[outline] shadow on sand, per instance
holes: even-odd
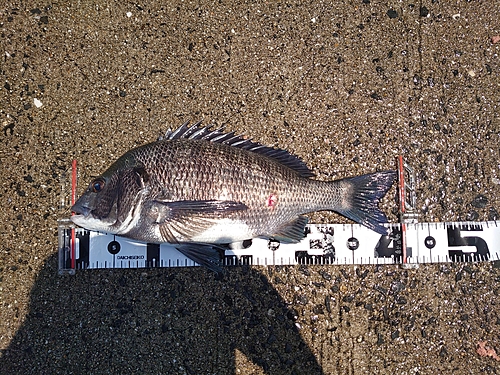
[[[294,313],[286,304],[264,275],[251,268],[232,267],[221,281],[214,274],[199,267],[188,269],[124,270],[91,270],[77,272],[76,276],[57,276],[56,255],[48,259],[31,292],[29,315],[0,359],[0,372],[7,374],[154,374],[235,374],[238,367],[243,374],[252,372],[241,368],[245,363],[251,367],[257,365],[267,374],[323,374],[318,362],[294,325]],[[243,353],[254,365],[237,360],[237,351]]]

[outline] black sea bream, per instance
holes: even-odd
[[[307,220],[302,214],[322,210],[335,211],[381,234],[387,234],[388,230],[380,224],[387,221],[384,213],[379,210],[378,203],[392,185],[396,175],[395,171],[387,171],[327,182],[312,180],[313,174],[301,160],[285,151],[261,145],[234,134],[203,127],[198,123],[190,127],[186,123],[173,132],[169,130],[164,139],[128,151],[101,175],[92,181],[87,189],[72,208],[72,222],[85,228],[114,234],[151,243],[172,243],[180,251],[197,262],[215,270],[219,269],[219,245],[260,237],[276,238],[281,241],[296,242],[302,238]]]

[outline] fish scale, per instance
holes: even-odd
[[[168,132],[164,139],[130,150],[93,181],[72,208],[72,221],[87,229],[97,230],[151,243],[171,242],[188,257],[215,270],[219,268],[214,260],[221,244],[241,241],[257,237],[275,238],[281,241],[295,243],[302,239],[307,221],[303,214],[320,210],[333,210],[381,234],[387,234],[388,230],[382,224],[387,222],[385,215],[378,209],[378,203],[393,183],[396,175],[395,171],[386,171],[327,182],[315,180],[312,173],[300,159],[283,150],[265,146],[219,129],[212,130],[197,123],[190,127],[186,123],[173,132]]]
[[[218,199],[225,194],[225,190],[232,192],[224,199],[244,202],[250,209],[243,212],[234,212],[231,216],[236,220],[245,220],[249,223],[262,224],[253,226],[253,236],[258,235],[271,227],[291,221],[298,211],[310,212],[327,206],[325,200],[333,200],[325,191],[326,185],[313,180],[300,178],[297,172],[274,161],[262,157],[258,154],[253,155],[227,145],[185,140],[180,140],[174,144],[168,141],[163,141],[151,147],[136,149],[131,156],[145,165],[147,169],[159,168],[151,154],[165,155],[161,159],[165,165],[159,171],[158,185],[171,186],[171,200],[207,200]],[[265,204],[267,197],[273,193],[277,195],[279,202],[272,212]],[[173,168],[183,172],[180,177],[174,173],[166,173]],[[320,201],[314,201],[319,197],[327,197]],[[210,160],[217,160],[218,164],[211,163]],[[168,153],[163,152],[164,147],[168,149]],[[304,206],[304,202],[309,202],[309,206]]]

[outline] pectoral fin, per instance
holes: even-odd
[[[208,215],[213,214],[220,214],[220,216],[224,216],[223,214],[237,211],[246,210],[248,207],[244,204],[240,202],[215,200],[202,200],[198,201],[194,200],[172,201],[158,199],[151,202],[150,214],[153,220],[157,224],[162,224],[169,221],[178,220],[184,220],[189,217],[199,217],[204,214]]]
[[[152,202],[150,212],[152,222],[159,225],[160,232],[165,242],[173,243],[187,241],[215,224],[218,219],[227,215],[230,213],[247,209],[247,206],[243,203],[231,201],[211,200],[195,201],[191,200],[179,201],[165,201],[156,199]]]
[[[155,202],[166,205],[172,210],[182,213],[183,212],[188,211],[196,213],[206,213],[229,212],[245,210],[248,208],[246,205],[240,202],[221,200],[193,200],[171,201],[164,201],[160,199],[156,199]]]

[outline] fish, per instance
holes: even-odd
[[[72,207],[72,222],[86,229],[114,234],[136,240],[154,244],[169,243],[186,256],[197,263],[217,272],[221,272],[221,255],[225,245],[259,237],[292,243],[300,241],[305,235],[305,226],[308,220],[305,214],[325,210],[334,211],[383,235],[388,235],[387,218],[377,205],[395,181],[396,171],[388,170],[330,181],[320,181],[300,158],[282,149],[266,146],[232,132],[210,126],[202,126],[200,121],[190,126],[189,121],[154,142],[132,149],[116,160],[107,170],[91,181],[88,187]]]

